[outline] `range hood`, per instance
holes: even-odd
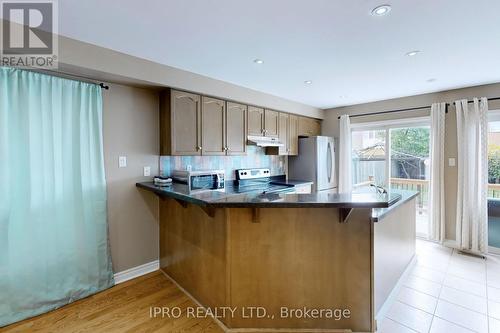
[[[285,145],[277,138],[268,137],[260,136],[248,136],[247,139],[248,144],[253,145],[255,145],[261,147],[281,147]]]

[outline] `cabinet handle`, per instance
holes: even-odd
[[[197,146],[197,150],[202,150],[202,147],[201,146]]]

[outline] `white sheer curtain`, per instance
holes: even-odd
[[[340,118],[340,132],[339,155],[339,184],[338,193],[352,192],[352,180],[351,169],[352,165],[351,146],[351,132],[350,119],[348,115],[342,115]]]
[[[431,107],[431,128],[430,143],[431,152],[430,197],[430,210],[429,239],[436,241],[443,242],[445,234],[445,215],[444,184],[444,147],[445,123],[446,103],[434,103]]]
[[[456,225],[456,240],[459,248],[473,252],[487,253],[487,241],[488,237],[487,222],[487,122],[488,102],[486,98],[478,99],[474,98],[473,104],[469,105],[467,100],[455,101],[457,117],[458,172],[457,210]]]

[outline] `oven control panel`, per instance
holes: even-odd
[[[254,168],[250,169],[240,169],[236,170],[236,179],[239,180],[251,179],[264,178],[270,177],[270,169],[268,168]]]

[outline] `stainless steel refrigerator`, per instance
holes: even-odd
[[[305,180],[313,182],[313,191],[332,191],[336,189],[337,185],[335,167],[335,147],[333,138],[325,136],[311,136],[313,137],[299,138],[298,152],[298,156],[290,156],[288,169],[289,173],[289,179]]]

